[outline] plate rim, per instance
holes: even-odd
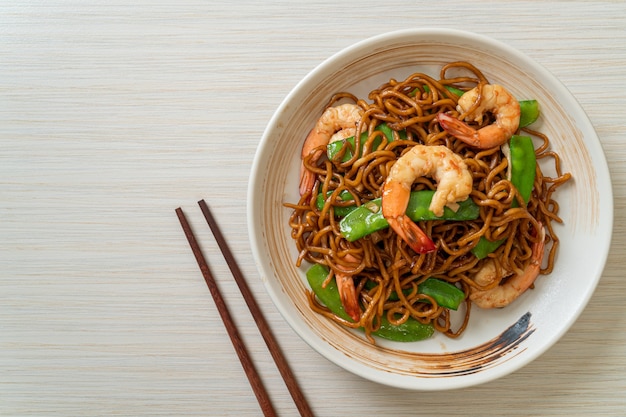
[[[248,205],[247,218],[250,243],[256,266],[261,275],[265,287],[274,305],[296,333],[310,346],[326,359],[347,370],[368,380],[399,388],[426,391],[453,389],[472,386],[488,382],[512,373],[531,362],[551,348],[571,327],[586,307],[597,286],[605,267],[611,247],[614,204],[610,173],[601,142],[589,118],[576,98],[559,79],[536,61],[510,45],[484,35],[457,29],[429,28],[412,28],[388,32],[373,36],[354,43],[333,54],[315,67],[290,90],[273,114],[264,131],[255,153],[248,184]],[[510,55],[530,66],[557,87],[574,103],[577,110],[576,118],[585,129],[582,129],[586,141],[592,140],[595,147],[586,146],[587,151],[593,154],[594,163],[603,162],[594,166],[600,178],[607,178],[609,182],[605,196],[607,200],[601,210],[605,216],[600,222],[598,229],[603,225],[608,232],[601,258],[596,261],[597,272],[593,279],[593,283],[576,311],[569,315],[567,320],[558,330],[549,341],[527,355],[527,359],[512,366],[491,369],[489,372],[479,372],[471,378],[445,378],[445,387],[431,379],[424,383],[415,383],[416,379],[424,382],[423,378],[400,375],[373,369],[362,364],[347,360],[340,353],[314,334],[303,330],[300,323],[283,309],[278,296],[268,281],[265,272],[265,255],[258,244],[262,239],[261,232],[256,226],[258,220],[254,205],[258,198],[263,178],[257,174],[261,168],[270,134],[277,125],[283,113],[302,87],[331,70],[337,61],[359,53],[366,48],[383,45],[391,40],[399,41],[409,39],[417,41],[429,38],[437,38],[452,39],[454,44],[465,44],[474,47],[478,45],[487,46],[499,51],[505,51],[508,59]]]

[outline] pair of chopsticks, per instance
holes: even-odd
[[[201,199],[198,203],[205,218],[227,263],[254,320],[295,403],[301,416],[314,416],[278,344],[253,295],[208,206],[205,201]],[[184,232],[204,278],[213,298],[219,313],[264,415],[268,417],[277,415],[262,381],[232,318],[206,260],[182,209],[180,207],[175,210]]]

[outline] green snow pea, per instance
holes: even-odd
[[[534,184],[536,169],[536,156],[532,139],[528,136],[513,135],[509,141],[510,180],[517,189],[524,201],[524,205],[528,204]]]
[[[428,278],[418,285],[418,293],[427,295],[433,298],[440,306],[454,310],[457,310],[459,306],[466,296],[459,288],[445,281],[435,278]],[[389,296],[389,301],[395,301],[400,300],[396,291],[392,291]],[[372,281],[368,281],[366,285],[367,290],[375,288],[377,284]],[[410,289],[406,289],[402,291],[405,296],[410,294],[412,290]]]
[[[331,280],[325,287],[322,286],[330,271],[327,267],[319,264],[316,264],[309,268],[306,274],[309,285],[319,300],[336,315],[348,321],[353,321],[343,308],[335,281]],[[432,336],[434,332],[434,326],[431,324],[424,324],[410,317],[405,323],[397,326],[390,323],[385,314],[381,318],[380,328],[371,334],[382,338],[400,342],[411,342],[423,340]]]
[[[450,92],[460,97],[461,96],[465,93],[465,91],[449,85],[445,85],[444,87]],[[430,90],[428,86],[424,84],[423,89],[425,92],[429,92]],[[415,95],[417,89],[413,90],[411,95]]]
[[[466,92],[464,91],[452,86],[446,85],[445,87],[447,90],[460,97],[461,96]]]
[[[535,122],[539,115],[539,105],[537,100],[519,100],[520,108],[520,115],[519,128],[525,127]]]
[[[434,278],[429,278],[418,285],[418,293],[427,295],[432,297],[440,306],[454,310],[456,311],[465,298],[465,293],[460,289],[454,285],[442,280]]]
[[[382,200],[378,198],[362,205],[345,216],[340,222],[340,230],[342,235],[349,241],[354,241],[374,232],[389,227],[387,220],[383,217],[381,205]],[[479,208],[470,197],[462,202],[458,203],[460,208],[455,212],[445,206],[443,216],[436,216],[429,208],[433,195],[435,191],[429,190],[424,190],[420,191],[415,191],[411,193],[406,213],[413,221],[436,220],[473,220],[478,218],[479,214]]]
[[[353,152],[355,148],[355,138],[353,136],[347,138],[329,143],[327,146],[327,157],[331,160],[335,160],[337,155],[347,142],[347,148],[341,159],[341,162],[345,162],[351,159],[354,154]],[[386,123],[382,123],[375,128],[375,131],[379,131],[383,133],[389,143],[394,140],[393,131]],[[361,135],[359,156],[362,155],[364,146],[368,136],[367,132],[363,132]],[[378,136],[372,143],[372,149],[375,150],[379,147],[382,141]],[[400,130],[399,134],[401,139],[406,139],[406,132]]]
[[[510,180],[517,189],[526,204],[530,198],[534,184],[536,169],[536,157],[533,143],[531,138],[527,136],[513,135],[508,142],[509,149],[506,153],[509,160],[509,168]],[[482,259],[495,250],[506,240],[504,239],[490,241],[483,237],[481,237],[478,243],[472,250],[473,254],[480,259]],[[511,206],[518,207],[519,203],[516,199]]]
[[[500,239],[495,241],[491,241],[487,239],[483,236],[481,236],[477,244],[471,251],[479,260],[484,258],[494,251],[505,242],[506,239]]]
[[[345,216],[355,209],[357,208],[355,204],[343,206],[337,205],[334,206],[334,212],[335,216],[341,217]],[[355,199],[350,192],[346,190],[339,193],[339,199],[347,202]],[[323,209],[325,203],[325,199],[322,193],[318,193],[316,200],[316,206],[319,210]],[[329,191],[326,196],[326,199],[332,195],[332,191]]]

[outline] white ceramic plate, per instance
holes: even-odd
[[[571,93],[549,72],[526,56],[504,44],[480,35],[460,31],[436,29],[420,29],[395,32],[368,39],[349,47],[326,60],[305,77],[287,96],[270,121],[258,148],[251,174],[248,195],[248,222],[252,248],[260,273],[271,298],[286,320],[307,343],[329,360],[351,372],[382,384],[416,390],[439,390],[465,387],[493,380],[516,370],[535,359],[549,348],[567,331],[584,309],[602,274],[610,245],[613,217],[612,187],[606,162],[599,140],[589,120]],[[564,171],[572,172],[573,180],[556,192],[564,224],[556,226],[561,243],[554,272],[537,280],[535,290],[527,292],[505,309],[486,311],[473,308],[469,326],[461,338],[453,340],[439,334],[427,341],[405,344],[379,340],[375,346],[366,341],[362,333],[349,331],[310,310],[305,295],[306,281],[304,270],[295,267],[296,252],[288,225],[289,210],[282,206],[285,201],[298,201],[298,180],[299,158],[302,142],[334,92],[349,91],[361,97],[390,78],[404,79],[413,72],[423,72],[437,77],[442,64],[459,60],[471,61],[494,83],[504,84],[518,99],[538,99],[543,113],[534,127],[551,137],[552,148],[562,157]]]

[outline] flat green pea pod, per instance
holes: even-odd
[[[344,139],[331,142],[327,145],[327,157],[331,160],[336,160],[339,153],[346,145],[347,147],[341,159],[341,162],[346,162],[352,158],[354,154],[353,152],[355,148],[355,140],[354,136],[352,136]],[[376,127],[375,131],[381,131],[386,138],[390,142],[394,140],[393,131],[386,123],[382,123]],[[363,132],[361,135],[359,155],[360,157],[363,153],[363,149],[368,136],[367,132]],[[372,150],[376,150],[383,141],[378,137],[372,141]],[[400,139],[406,139],[406,132],[402,131],[398,132]]]
[[[525,127],[535,122],[538,118],[540,112],[539,107],[537,100],[519,100],[520,108],[520,115],[519,128]]]
[[[471,251],[478,259],[483,259],[493,252],[504,243],[507,239],[500,239],[495,241],[491,241],[487,239],[482,235],[478,243]]]
[[[436,301],[439,306],[451,309],[456,311],[465,298],[465,293],[460,289],[454,285],[442,280],[434,278],[429,278],[418,285],[418,293],[430,296]]]
[[[319,264],[316,264],[309,268],[306,274],[308,283],[316,296],[328,309],[338,316],[348,321],[354,322],[343,308],[339,295],[336,283],[333,279],[323,288],[323,284],[330,272],[327,267]],[[406,322],[400,325],[394,325],[390,323],[385,315],[382,316],[379,329],[371,334],[386,339],[399,342],[413,342],[423,340],[431,337],[434,333],[434,326],[431,324],[424,324],[410,317]]]
[[[333,207],[335,216],[340,217],[344,217],[352,211],[357,207],[355,204],[343,206],[344,205],[336,205]],[[321,211],[324,207],[325,203],[325,198],[323,193],[318,193],[316,200],[316,205],[317,209]],[[355,199],[350,192],[346,190],[339,193],[339,199],[347,202]],[[329,191],[326,196],[326,199],[332,195],[332,191]]]
[[[507,147],[503,145],[503,151],[509,161],[509,178],[512,183],[517,189],[524,201],[525,206],[528,202],[533,190],[536,171],[536,156],[532,139],[528,136],[513,135],[510,139]],[[506,239],[502,239],[495,241],[490,241],[482,236],[478,243],[471,251],[477,258],[482,259],[497,249],[500,245],[504,243]],[[518,207],[519,203],[516,199],[511,206]]]
[[[460,97],[461,96],[466,92],[458,88],[454,87],[450,85],[445,85],[444,87],[450,92]],[[425,86],[424,84],[423,89],[425,92],[429,92],[430,88],[426,85]],[[411,95],[414,96],[417,90],[416,88],[412,93]]]
[[[528,136],[513,135],[509,141],[509,149],[508,154],[510,166],[510,180],[517,189],[524,201],[525,206],[528,202],[533,190],[536,171],[536,156],[532,139]]]
[[[445,281],[435,278],[428,278],[418,285],[418,293],[430,296],[436,301],[439,306],[456,311],[465,298],[465,293],[457,287]],[[394,301],[400,300],[396,291],[392,291],[387,300]],[[372,281],[368,281],[365,286],[369,291],[378,285]],[[405,296],[406,296],[413,292],[411,288],[402,291]],[[427,302],[425,298],[423,302]]]
[[[479,207],[469,198],[457,204],[460,206],[456,212],[445,206],[443,216],[436,216],[429,208],[433,196],[435,192],[432,190],[412,191],[406,211],[406,215],[414,221],[439,220],[474,220],[478,218],[479,214]],[[383,217],[381,208],[382,200],[378,198],[362,205],[345,216],[340,222],[340,231],[343,237],[350,241],[354,241],[377,231],[389,227],[387,220]]]

